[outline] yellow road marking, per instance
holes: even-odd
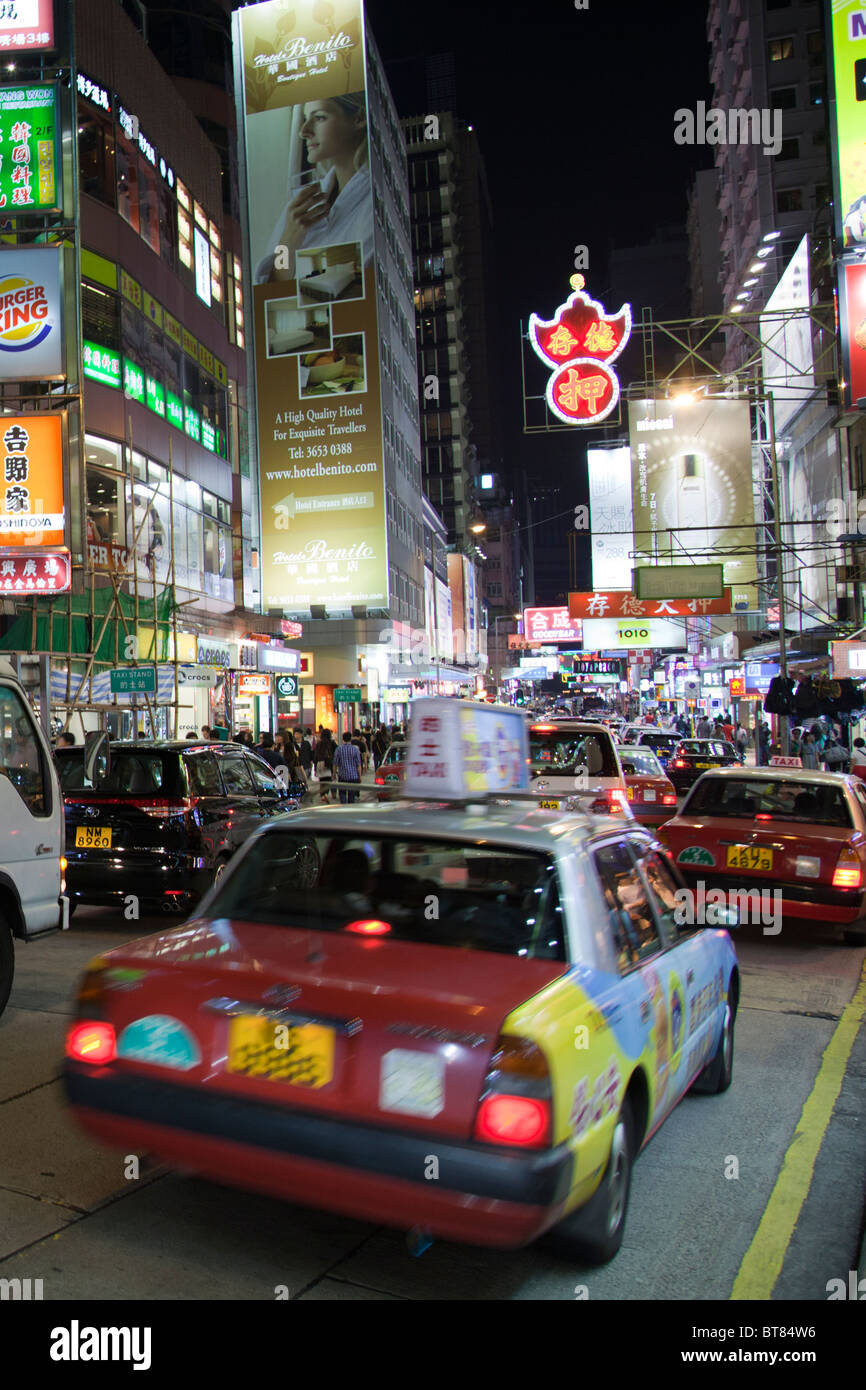
[[[730,1295],[731,1300],[769,1300],[781,1271],[786,1252],[811,1184],[815,1165],[845,1074],[847,1064],[859,1027],[866,1017],[866,965],[865,961],[861,978],[853,997],[843,1012],[824,1054],[810,1094],[804,1104],[795,1133],[786,1153],[777,1179],[757,1229],[741,1264]]]

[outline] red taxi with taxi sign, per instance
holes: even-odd
[[[680,810],[657,834],[688,883],[739,893],[741,905],[751,890],[780,890],[782,917],[803,919],[840,930],[849,944],[866,945],[866,784],[856,777],[803,769],[800,758],[777,757],[765,768],[722,768],[702,775]]]
[[[520,1246],[549,1231],[571,1255],[596,1264],[612,1258],[623,1239],[633,1161],[689,1087],[717,1093],[731,1084],[739,970],[727,930],[681,924],[676,907],[683,882],[646,830],[632,820],[539,811],[529,787],[525,717],[512,710],[454,700],[420,699],[412,705],[405,800],[310,808],[265,827],[247,842],[191,922],[108,952],[91,962],[79,989],[77,1015],[67,1034],[65,1085],[75,1116],[91,1135],[126,1152],[143,1150],[220,1181],[433,1236],[503,1247]]]
[[[622,746],[618,751],[626,785],[626,796],[635,819],[647,825],[661,825],[674,814],[677,801],[675,788],[665,773],[655,753],[650,749],[636,745]]]

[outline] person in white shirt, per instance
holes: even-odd
[[[365,93],[361,92],[305,103],[300,136],[305,143],[307,162],[314,167],[316,178],[291,196],[270,239],[271,250],[256,266],[255,280],[258,285],[295,279],[297,251],[360,241],[364,263],[373,258],[373,212],[372,185],[368,161]]]

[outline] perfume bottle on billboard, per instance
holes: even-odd
[[[677,539],[691,556],[709,550],[708,511],[707,490],[704,469],[704,460],[701,455],[691,453],[681,456],[677,463],[677,484],[676,491],[677,525],[684,533]]]

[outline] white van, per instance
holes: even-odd
[[[617,814],[627,810],[626,784],[616,745],[610,731],[603,724],[573,719],[536,720],[529,725],[531,788],[534,793],[546,793],[538,803],[543,808],[567,810],[569,797],[589,798],[595,811]]]
[[[64,821],[63,798],[48,741],[36,719],[25,692],[9,663],[0,659],[0,1014],[8,1001],[14,973],[14,937],[25,941],[69,926],[69,899],[65,896]]]

